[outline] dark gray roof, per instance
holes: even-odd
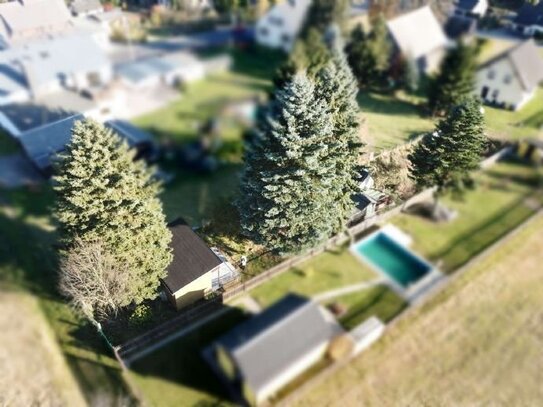
[[[524,5],[520,8],[514,21],[515,24],[531,26],[532,25],[543,26],[543,1],[539,1],[538,5],[533,5],[528,2],[524,2]]]
[[[216,341],[215,346],[222,346],[229,352],[245,381],[249,384],[253,391],[257,392],[318,346],[328,342],[342,331],[332,316],[328,317],[318,303],[296,294],[289,294],[264,311],[239,325]]]
[[[23,132],[19,137],[19,140],[30,160],[34,163],[36,167],[43,171],[49,168],[55,155],[64,150],[71,138],[72,127],[76,121],[85,119],[84,115],[67,112],[59,112],[57,117],[46,116],[49,121],[43,125],[36,127],[35,122],[30,131]],[[105,126],[110,128],[122,138],[127,140],[128,144],[133,147],[152,141],[151,136],[147,133],[140,130],[129,123],[119,120],[105,122]],[[42,107],[42,114],[38,108],[33,113],[37,118],[52,114],[50,111]],[[17,117],[15,114],[15,118],[21,121],[24,117]]]
[[[51,162],[55,155],[63,150],[70,140],[72,127],[76,121],[85,119],[83,115],[77,114],[37,128],[22,134],[19,139],[22,146],[30,160],[34,163],[36,167],[43,171],[51,166]]]
[[[468,11],[472,11],[478,4],[481,1],[479,0],[460,0],[456,3],[456,7],[460,9]]]
[[[524,89],[531,92],[543,79],[543,58],[540,53],[538,48],[534,41],[531,39],[523,42],[505,51],[484,64],[483,67],[486,67],[495,63],[496,62],[505,58],[509,59],[515,70],[514,74],[516,75]]]
[[[191,228],[183,219],[178,219],[169,225],[172,236],[171,246],[173,250],[173,261],[169,266],[167,272],[167,277],[162,280],[170,291],[174,293],[201,276],[212,270],[221,264],[221,261],[206,244]]]
[[[115,119],[115,120],[106,121],[105,125],[110,128],[114,130],[117,134],[128,141],[130,145],[136,145],[144,143],[152,142],[152,137],[149,133],[144,131],[138,127],[133,125],[129,122],[122,120]]]
[[[475,33],[477,26],[477,20],[472,18],[468,18],[452,15],[447,20],[444,27],[445,32],[448,37],[452,39],[456,39],[462,36],[466,35],[470,35]]]
[[[37,103],[14,103],[6,105],[0,107],[0,110],[13,125],[22,133],[44,126],[75,115],[77,112],[60,109],[51,109]]]

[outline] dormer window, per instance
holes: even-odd
[[[269,20],[270,24],[277,26],[281,26],[283,25],[283,21],[282,18],[273,16],[270,16]]]
[[[512,81],[512,75],[508,74],[506,76],[505,74],[504,81],[503,79],[504,83],[505,84],[510,84]]]
[[[492,69],[490,69],[487,74],[487,78],[491,80],[495,78],[495,74],[496,75],[494,70]]]

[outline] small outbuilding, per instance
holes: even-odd
[[[237,272],[231,264],[217,251],[212,250],[192,229],[183,219],[179,219],[168,225],[172,235],[171,247],[173,251],[173,260],[167,270],[167,275],[162,281],[162,286],[167,297],[176,309],[180,309],[203,298],[209,293],[219,288],[227,282],[231,281],[237,277]]]
[[[283,387],[323,358],[326,354],[332,341],[342,335],[344,331],[330,313],[313,300],[294,294],[289,294],[259,314],[242,323],[220,338],[208,349],[203,352],[212,366],[233,391],[251,405],[261,404]]]

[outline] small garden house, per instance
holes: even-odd
[[[168,268],[167,275],[162,281],[162,286],[167,297],[174,306],[179,309],[203,298],[207,294],[217,289],[225,283],[231,281],[238,276],[233,266],[222,257],[219,252],[211,249],[206,244],[191,228],[184,220],[178,219],[169,225],[172,236],[173,261]]]
[[[204,351],[212,365],[226,381],[235,393],[240,395],[251,405],[261,404],[288,383],[324,357],[332,340],[345,333],[331,314],[314,301],[295,294],[289,294],[264,311],[234,328],[234,329],[218,339],[211,347]]]

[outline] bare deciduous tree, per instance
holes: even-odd
[[[72,305],[93,321],[96,316],[102,317],[117,313],[119,309],[131,303],[128,288],[130,281],[130,271],[125,267],[110,253],[106,250],[101,242],[94,242],[88,243],[77,239],[73,247],[64,257],[61,262],[59,287],[61,293],[70,298]]]

